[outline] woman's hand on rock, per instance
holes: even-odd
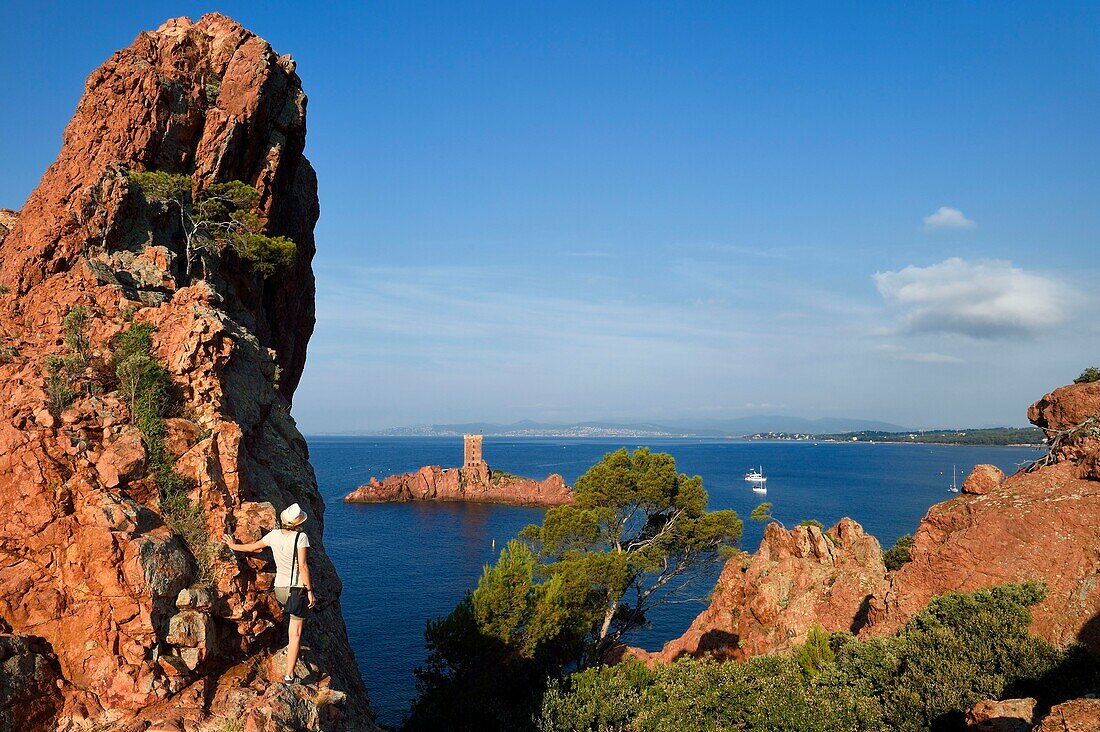
[[[235,550],[237,546],[233,538],[230,534],[226,533],[223,536],[223,540],[230,550]]]

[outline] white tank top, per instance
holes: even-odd
[[[274,529],[261,538],[261,542],[272,549],[277,569],[273,586],[280,587],[287,587],[291,585],[291,569],[294,548],[295,536],[301,533],[296,546],[300,547],[310,547],[308,537],[304,532],[289,531],[285,532],[280,529]],[[302,586],[300,562],[295,577],[297,586]]]

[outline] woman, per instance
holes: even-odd
[[[292,587],[304,587],[308,594],[308,608],[312,609],[316,603],[307,560],[308,536],[297,529],[307,520],[307,514],[295,503],[280,513],[280,526],[264,535],[260,541],[248,544],[237,544],[229,534],[224,535],[225,542],[231,550],[256,554],[269,546],[272,550],[277,569],[274,585],[274,592],[278,601],[285,606]],[[292,614],[289,619],[287,662],[284,683],[296,683],[295,668],[299,653],[302,625],[305,617]],[[295,545],[297,549],[297,561],[294,561]]]

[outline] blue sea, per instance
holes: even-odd
[[[308,441],[321,492],[327,504],[325,545],[344,583],[343,608],[351,643],[381,722],[399,724],[416,692],[413,670],[424,658],[423,631],[427,620],[447,614],[477,581],[484,565],[525,525],[542,520],[543,509],[454,503],[343,505],[342,496],[375,475],[379,478],[432,464],[459,465],[462,458],[462,438],[309,437]],[[600,439],[485,438],[485,458],[492,468],[536,478],[559,472],[570,484],[608,451],[643,446],[673,454],[680,472],[702,476],[713,508],[733,508],[746,521],[742,547],[752,552],[760,542],[763,526],[746,520],[754,507],[765,500],[772,502],[774,516],[789,526],[810,518],[829,526],[845,515],[856,519],[887,548],[902,534],[913,532],[929,505],[948,499],[953,466],[959,471],[959,483],[974,464],[991,463],[1010,473],[1040,453],[1028,448],[634,438]],[[704,606],[700,602],[664,605],[651,615],[651,625],[628,641],[653,650],[683,632]],[[754,466],[762,466],[768,478],[766,497],[752,492],[742,475]]]

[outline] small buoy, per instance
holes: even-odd
[[[496,538],[492,539],[491,546],[492,551],[495,551],[495,546],[496,544],[495,539]]]

